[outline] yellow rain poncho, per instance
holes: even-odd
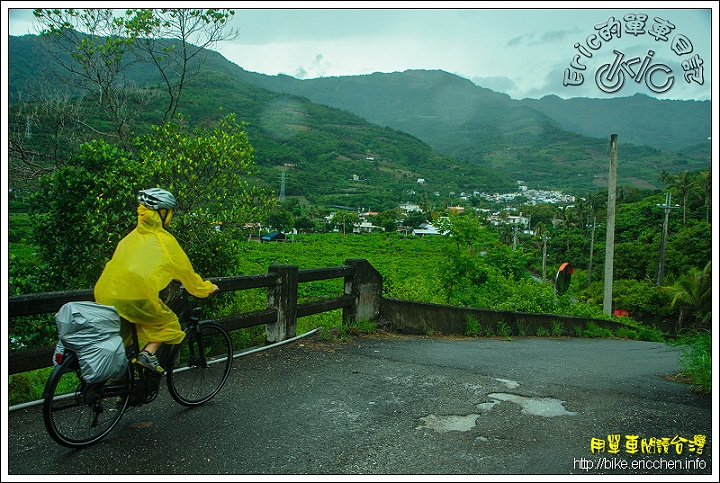
[[[118,243],[112,258],[106,265],[94,289],[95,300],[104,305],[114,306],[120,316],[136,324],[140,349],[149,342],[180,343],[184,336],[176,314],[161,301],[159,291],[163,289],[174,279],[179,279],[188,292],[194,296],[204,298],[213,292],[213,283],[202,279],[194,270],[189,259],[175,238],[163,228],[159,213],[142,205],[138,205],[138,226]]]

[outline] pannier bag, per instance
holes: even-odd
[[[55,315],[59,339],[55,350],[56,354],[63,353],[65,348],[73,350],[78,356],[81,373],[86,382],[91,383],[100,382],[110,378],[119,376],[125,372],[128,363],[122,337],[120,336],[121,320],[115,308],[94,302],[85,302],[81,301],[65,303]],[[57,357],[53,356],[53,363],[57,364]]]

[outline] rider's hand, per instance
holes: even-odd
[[[219,287],[215,284],[212,284],[213,289],[212,293],[216,293],[215,292],[219,291]]]

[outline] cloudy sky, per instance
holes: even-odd
[[[240,33],[236,41],[220,44],[216,49],[229,60],[249,71],[273,75],[280,73],[300,78],[357,75],[413,69],[440,69],[469,79],[481,86],[505,93],[516,99],[554,94],[564,98],[628,96],[640,92],[660,98],[710,100],[712,70],[717,49],[712,53],[713,25],[717,26],[717,2],[683,2],[684,9],[650,8],[668,4],[664,2],[583,2],[593,8],[574,9],[558,8],[532,9],[517,6],[536,4],[519,2],[493,2],[494,8],[474,8],[489,5],[481,2],[414,2],[419,8],[406,8],[405,2],[221,2],[217,7],[236,8],[232,24]],[[9,35],[36,33],[31,9],[15,9],[26,5],[20,2],[2,2]],[[629,30],[635,25],[627,15],[647,19],[634,33]],[[617,25],[606,40],[602,38],[602,24]],[[622,73],[597,81],[597,71]],[[626,67],[612,68],[620,51]],[[151,6],[129,3],[108,3],[111,7]],[[635,75],[646,64],[645,77]]]

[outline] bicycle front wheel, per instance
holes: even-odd
[[[71,448],[81,448],[96,443],[107,435],[118,423],[128,405],[132,380],[129,365],[123,377],[114,378],[98,383],[87,383],[82,379],[76,353],[67,352],[62,363],[54,368],[46,384],[43,394],[44,405],[43,409],[45,426],[51,437],[61,445]]]
[[[232,343],[229,335],[219,324],[212,322],[203,322],[196,328],[188,329],[184,339],[173,351],[173,362],[167,370],[167,382],[169,391],[172,397],[179,403],[186,406],[195,406],[203,404],[215,396],[225,383],[231,369],[233,357]]]

